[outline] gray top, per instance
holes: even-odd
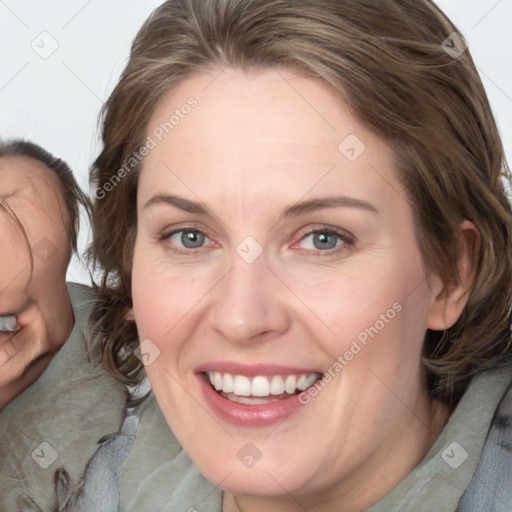
[[[424,459],[406,478],[381,501],[369,508],[366,512],[455,512],[460,498],[474,474],[493,415],[512,378],[509,368],[484,373],[474,378],[442,432]],[[121,498],[120,512],[138,512],[142,510],[158,510],[164,512],[222,512],[222,491],[204,479],[183,450],[169,428],[152,394],[143,406],[139,427],[132,450],[122,470],[119,482]]]
[[[391,511],[412,512],[454,512],[464,491],[469,484],[476,469],[493,415],[511,380],[511,375],[508,369],[484,373],[474,378],[439,437],[423,460],[394,490],[378,503],[366,510],[370,512],[387,512]]]
[[[508,512],[512,511],[512,385],[502,399],[491,424],[478,465],[471,482],[460,501],[457,512]]]
[[[55,501],[54,473],[58,468],[65,467],[74,485],[79,482],[87,463],[97,448],[97,441],[107,434],[118,431],[122,420],[125,402],[124,386],[103,370],[99,364],[91,362],[87,351],[84,333],[94,295],[91,289],[86,286],[70,283],[68,289],[74,312],[75,321],[71,336],[53,359],[40,378],[0,412],[0,511],[13,512],[39,510],[48,511],[53,509]]]

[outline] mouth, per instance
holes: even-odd
[[[306,390],[317,382],[323,375],[319,373],[308,373],[281,375],[261,375],[252,377],[222,372],[210,372],[208,371],[203,374],[206,381],[214,391],[222,397],[232,402],[248,405],[260,405],[283,401],[293,397]]]
[[[283,423],[287,418],[294,424],[294,418],[302,418],[306,410],[310,413],[312,409],[304,407],[301,395],[323,378],[323,372],[316,368],[307,368],[296,366],[262,363],[249,365],[233,361],[220,360],[206,363],[196,368],[195,373],[207,408],[220,420],[239,426],[259,428]]]

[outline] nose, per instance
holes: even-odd
[[[209,314],[209,326],[229,342],[239,344],[251,344],[274,337],[285,332],[290,326],[290,312],[286,305],[286,290],[271,270],[267,266],[263,255],[254,262],[248,263],[235,254],[232,267],[216,287],[212,299]]]

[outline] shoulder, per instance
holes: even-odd
[[[97,449],[99,440],[111,433],[118,432],[123,416],[127,393],[124,385],[106,372],[99,363],[90,359],[88,352],[86,330],[90,306],[96,294],[89,287],[68,282],[68,288],[75,316],[75,324],[68,340],[52,360],[46,370],[37,381],[20,395],[0,413],[0,503],[0,510],[7,512],[17,509],[19,500],[35,503],[43,510],[51,510],[54,497],[54,472],[64,466],[73,482],[78,482],[88,461]]]
[[[475,472],[469,485],[461,498],[457,512],[476,512],[482,510],[494,511],[501,510],[512,510],[512,385],[510,381],[500,400],[488,429],[484,445]]]
[[[90,309],[96,299],[96,294],[92,288],[84,284],[71,282],[66,282],[67,288],[74,311],[85,309]]]
[[[207,512],[217,512],[221,510],[222,496],[220,490],[208,482],[200,473],[181,446],[168,425],[153,394],[150,394],[139,410],[139,427],[130,453],[121,471],[119,482],[119,490],[121,498],[120,512],[134,512],[142,509],[167,511],[182,510],[186,511],[195,509]]]

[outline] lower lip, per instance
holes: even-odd
[[[297,395],[284,399],[266,404],[251,405],[234,402],[223,397],[212,388],[206,381],[202,374],[197,374],[206,401],[211,409],[219,418],[232,424],[245,426],[258,427],[262,427],[272,425],[281,422],[294,412],[303,407]]]

